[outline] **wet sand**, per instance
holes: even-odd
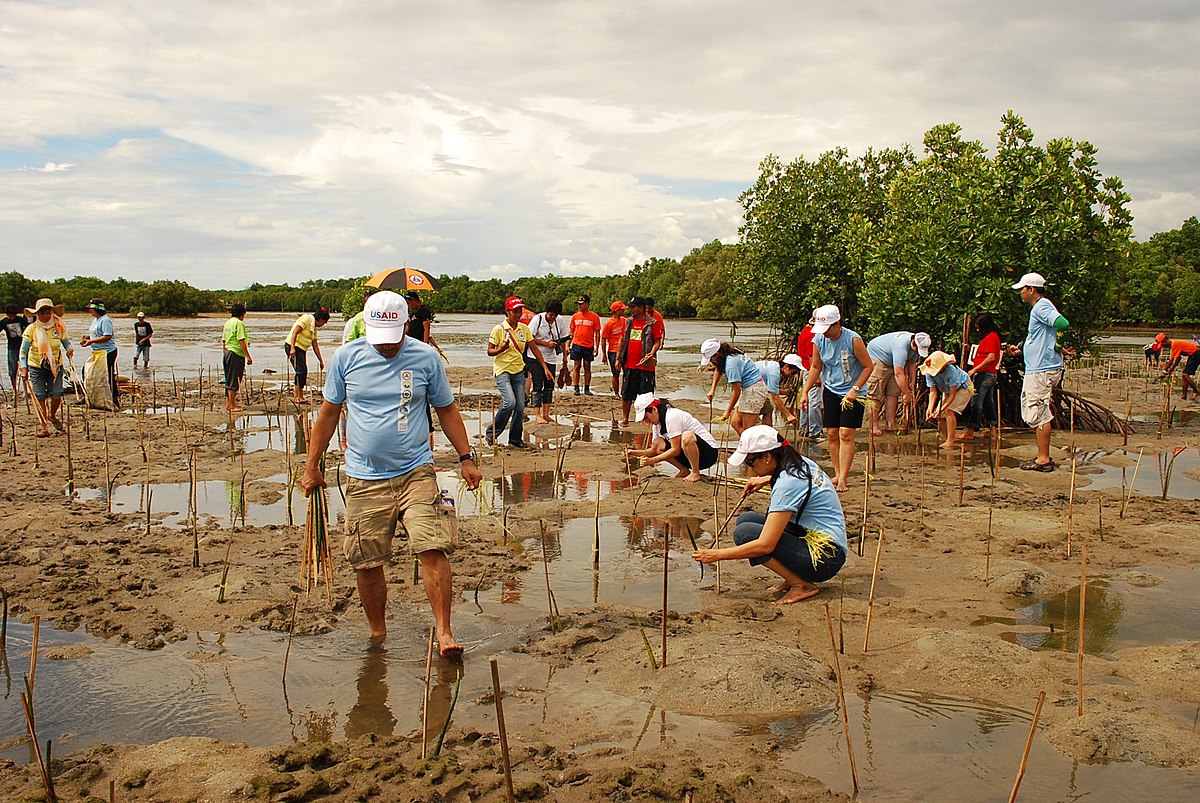
[[[152,744],[110,744],[100,737],[72,749],[69,704],[41,718],[53,748],[59,798],[106,797],[112,779],[120,800],[493,799],[504,792],[486,660],[498,653],[505,693],[516,784],[523,799],[824,800],[851,793],[824,605],[830,608],[864,798],[952,799],[966,788],[998,798],[1010,788],[1038,692],[1048,696],[1022,792],[1037,800],[1086,789],[1092,799],[1120,799],[1122,787],[1165,799],[1200,791],[1200,646],[1189,628],[1154,627],[1154,610],[1188,622],[1200,549],[1196,536],[1197,422],[1185,417],[1158,437],[1159,386],[1076,371],[1067,386],[1123,414],[1128,387],[1136,420],[1127,447],[1120,436],[1076,433],[1079,466],[1067,537],[1071,483],[1069,434],[1055,431],[1053,474],[1022,472],[1013,466],[1034,454],[1032,433],[1006,430],[994,490],[986,445],[967,446],[959,506],[960,454],[935,454],[933,433],[879,438],[863,550],[816,598],[783,608],[771,605],[768,574],[743,564],[722,563],[719,595],[711,566],[700,580],[687,534],[705,544],[740,492],[713,481],[689,486],[651,468],[629,473],[622,448],[647,430],[611,426],[620,404],[609,395],[555,397],[560,424],[527,427],[534,450],[483,449],[484,493],[461,493],[447,447],[436,453],[445,486],[459,499],[461,546],[454,556],[457,630],[468,637],[462,691],[441,757],[421,760],[420,714],[395,710],[391,727],[366,726],[293,728],[294,741],[256,739],[253,716],[230,738],[188,734]],[[305,500],[292,494],[292,525],[287,525],[287,469],[303,465],[293,417],[274,390],[256,392],[248,411],[261,417],[230,439],[223,412],[202,411],[215,398],[210,387],[182,416],[89,413],[71,418],[76,498],[67,499],[66,437],[37,440],[23,407],[4,431],[3,509],[9,535],[0,546],[0,580],[16,619],[108,637],[132,667],[159,652],[206,656],[198,635],[266,630],[282,645],[297,595]],[[299,603],[290,673],[302,676],[309,651],[331,643],[356,664],[367,654],[365,624],[333,525],[334,583]],[[409,687],[420,684],[428,606],[406,555],[389,570],[391,660],[402,660]],[[949,762],[964,772],[962,783],[921,744],[912,714],[993,722],[1001,737]],[[451,369],[473,438],[493,402],[486,370]],[[1089,585],[1083,717],[1077,716],[1076,640],[1081,546],[1087,544]],[[705,421],[709,410],[693,393],[705,380],[687,368],[668,368],[659,389]],[[34,768],[0,759],[0,787],[6,798],[37,799],[41,783]],[[201,567],[193,568],[187,490],[192,449],[206,496],[197,523]],[[858,455],[844,502],[851,534],[863,531],[865,454]],[[669,523],[667,665],[652,669],[646,643],[662,664],[661,566]],[[875,549],[884,532],[868,648],[863,645]],[[605,534],[591,599],[591,531],[598,512]],[[1164,501],[1159,455],[1183,446]],[[559,611],[553,630],[546,612],[543,543]],[[9,638],[14,688],[28,665],[28,649]],[[1122,516],[1120,468],[1131,478],[1140,449],[1137,488]],[[23,721],[9,715],[0,748],[21,748]],[[103,431],[107,425],[114,512],[106,511]],[[98,657],[64,647],[58,660],[86,666]],[[438,664],[438,695],[447,694],[458,670]],[[156,489],[147,533],[142,482]],[[217,601],[227,547],[231,556],[223,604]],[[142,702],[146,717],[169,719],[172,711]],[[234,511],[245,474],[246,525]],[[272,652],[260,674],[277,677],[282,668]],[[992,732],[975,723],[966,742]],[[520,595],[519,607],[501,604],[505,593]],[[745,506],[765,510],[764,493]],[[35,706],[56,707],[45,691]],[[20,711],[14,690],[3,705]],[[159,402],[172,395],[159,381]]]

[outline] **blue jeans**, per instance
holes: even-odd
[[[512,420],[509,432],[509,445],[522,445],[525,399],[525,376],[523,372],[515,374],[503,373],[494,378],[502,401],[501,406],[497,412],[493,424],[487,428],[488,439],[495,441]]]
[[[748,559],[751,565],[762,565],[771,559],[776,559],[788,569],[803,579],[813,583],[825,582],[837,574],[844,564],[847,555],[839,548],[835,547],[832,555],[825,555],[814,565],[807,544],[799,534],[805,531],[793,523],[783,532],[772,554]],[[733,534],[735,544],[740,545],[756,540],[761,533],[766,520],[766,515],[753,511],[746,511],[739,515]]]
[[[966,419],[970,428],[977,430],[996,425],[998,420],[996,398],[997,373],[978,373],[972,378],[976,392],[966,412]]]
[[[808,395],[808,408],[804,423],[805,432],[810,437],[815,438],[824,434],[822,414],[822,405],[823,399],[822,386],[818,383],[811,388]]]

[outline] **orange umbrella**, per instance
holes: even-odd
[[[409,291],[427,291],[440,289],[439,284],[428,274],[418,269],[410,267],[402,267],[381,271],[368,279],[367,285],[383,290]]]

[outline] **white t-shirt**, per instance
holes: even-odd
[[[568,323],[560,313],[552,323],[548,321],[544,312],[536,314],[528,325],[534,337],[539,340],[548,341],[557,341],[569,335]],[[548,364],[557,364],[557,353],[556,349],[538,345],[534,346],[541,351],[543,358]]]
[[[702,423],[689,413],[678,408],[670,407],[665,414],[666,434],[668,440],[672,440],[676,437],[680,436],[686,431],[693,431],[696,436],[715,448],[719,448],[718,443],[712,434]]]

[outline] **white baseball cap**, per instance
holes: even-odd
[[[772,427],[768,425],[757,425],[748,428],[741,433],[737,449],[728,458],[728,465],[735,467],[742,465],[749,456],[771,451],[784,443],[784,438]]]
[[[822,334],[828,330],[832,325],[840,321],[840,310],[836,305],[830,304],[819,307],[814,311],[813,318],[812,332],[815,334]]]
[[[656,401],[654,394],[650,392],[646,392],[637,396],[634,401],[633,420],[638,422],[642,421],[648,408]]]
[[[928,356],[930,351],[932,341],[930,335],[924,332],[918,332],[913,335],[918,355],[923,358]]]
[[[1021,289],[1024,287],[1043,288],[1047,284],[1046,280],[1041,274],[1034,272],[1030,272],[1023,275],[1017,283],[1012,285],[1012,289]]]
[[[798,369],[803,370],[803,363],[801,357],[797,354],[786,354],[782,359],[782,363],[790,365]]]
[[[391,291],[381,291],[373,294],[365,301],[363,312],[363,318],[366,330],[365,338],[371,345],[398,344],[403,338],[409,315],[407,303],[401,295]]]
[[[711,359],[718,351],[720,347],[720,340],[710,338],[702,342],[700,349],[701,358],[699,365],[707,365]]]

